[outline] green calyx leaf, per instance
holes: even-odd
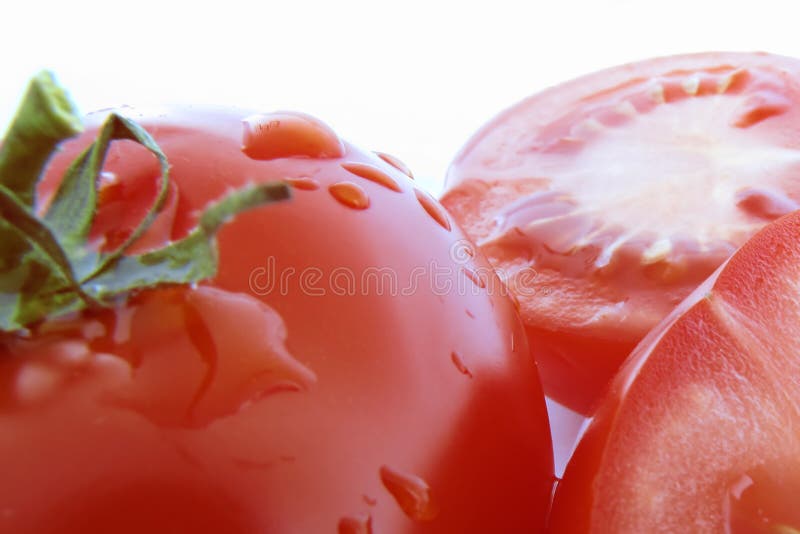
[[[148,133],[131,120],[112,113],[101,128],[96,141],[78,157],[67,170],[45,216],[45,221],[65,249],[73,263],[80,266],[82,276],[95,276],[107,268],[152,224],[165,202],[168,190],[169,165],[166,157]],[[101,257],[93,256],[94,262],[83,261],[88,252],[84,246],[90,230],[97,204],[97,183],[108,150],[112,141],[127,139],[137,142],[146,148],[158,159],[161,170],[161,183],[155,200],[142,220],[126,241],[112,253]]]
[[[81,132],[82,125],[73,105],[66,94],[56,83],[50,72],[41,72],[32,79],[14,118],[0,146],[0,183],[15,193],[21,202],[27,206],[33,206],[35,198],[35,186],[48,160],[60,142]]]
[[[23,329],[40,320],[93,307],[113,306],[133,292],[166,284],[191,284],[213,276],[217,269],[216,232],[225,221],[243,211],[289,197],[289,187],[281,182],[254,184],[234,191],[211,205],[202,213],[197,227],[184,238],[143,254],[126,256],[126,251],[153,223],[164,205],[169,189],[169,165],[166,157],[149,134],[134,122],[117,114],[111,114],[100,129],[94,143],[77,157],[67,170],[45,214],[38,217],[35,192],[48,160],[60,142],[81,132],[81,122],[73,106],[49,73],[41,73],[33,79],[21,105],[0,147],[0,332],[11,332]],[[160,164],[161,176],[157,195],[146,214],[125,242],[112,252],[99,252],[88,245],[87,241],[97,208],[99,178],[111,142],[125,139],[135,141],[150,151]]]
[[[197,227],[185,237],[160,249],[138,255],[120,256],[114,262],[113,269],[106,270],[101,275],[89,279],[86,288],[93,298],[108,300],[141,288],[166,283],[182,284],[213,277],[217,271],[217,250],[214,236],[218,230],[228,219],[241,212],[264,204],[288,198],[288,187],[280,182],[250,185],[232,192],[206,209],[201,216]]]

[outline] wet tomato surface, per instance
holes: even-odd
[[[528,350],[524,330],[511,300],[502,295],[486,260],[474,251],[442,207],[414,184],[403,165],[389,155],[364,152],[344,142],[324,123],[300,113],[250,115],[233,112],[188,110],[129,115],[150,132],[170,160],[172,185],[166,203],[152,226],[130,250],[139,251],[185,236],[198,222],[198,211],[232,188],[259,181],[284,179],[292,188],[292,199],[239,214],[219,232],[219,270],[215,278],[197,285],[143,291],[113,308],[47,321],[2,346],[0,361],[0,457],[4,458],[0,498],[0,531],[33,533],[154,532],[341,532],[536,532],[543,527],[553,480],[550,435],[536,366]],[[154,158],[138,145],[121,140],[112,145],[102,175],[92,237],[101,248],[125,241],[155,194],[159,168]],[[65,145],[39,190],[44,203],[70,160],[91,140],[92,131]]]

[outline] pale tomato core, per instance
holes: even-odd
[[[546,392],[567,406],[587,413],[612,375],[639,339],[764,224],[800,208],[800,135],[796,102],[800,97],[792,60],[771,66],[762,56],[746,54],[713,55],[670,58],[621,67],[553,88],[510,109],[481,130],[457,157],[450,170],[443,203],[477,243],[521,302],[522,314],[541,363]]]
[[[622,247],[635,247],[642,267],[658,262],[691,263],[694,256],[719,255],[721,260],[764,223],[764,219],[782,215],[800,207],[795,201],[797,190],[786,177],[800,168],[800,152],[796,148],[779,146],[751,126],[760,123],[742,119],[753,112],[754,101],[776,108],[770,116],[781,114],[789,106],[774,92],[783,88],[778,79],[770,83],[778,88],[745,86],[746,91],[727,92],[724,81],[734,75],[729,73],[719,78],[714,94],[698,94],[690,76],[682,75],[682,92],[665,101],[664,82],[649,80],[612,102],[590,107],[583,113],[572,113],[546,127],[565,134],[554,141],[535,140],[541,148],[534,162],[518,162],[527,171],[545,179],[547,195],[538,190],[520,198],[497,212],[495,230],[480,242],[485,246],[501,240],[507,234],[522,231],[528,240],[541,245],[560,255],[569,255],[587,273],[608,267]],[[593,262],[574,252],[589,246],[595,249]],[[763,202],[771,203],[774,211],[765,213]],[[763,203],[745,201],[755,196],[762,196]],[[769,73],[758,73],[768,80]],[[556,223],[561,231],[552,231]]]

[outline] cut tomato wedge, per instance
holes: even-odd
[[[728,532],[733,534],[800,531],[800,516],[796,507],[800,478],[800,325],[800,211],[772,224],[758,234],[686,300],[640,344],[614,380],[611,389],[591,421],[557,489],[551,519],[552,533]]]
[[[665,58],[619,67],[572,81],[527,99],[498,116],[470,140],[450,167],[443,203],[488,256],[521,303],[522,314],[539,360],[547,395],[585,414],[636,343],[761,226],[800,207],[800,61],[766,54],[716,53]]]

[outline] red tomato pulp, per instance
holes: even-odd
[[[647,336],[621,369],[583,436],[556,492],[550,530],[555,533],[728,532],[735,534],[798,532],[800,523],[796,502],[800,485],[800,440],[796,429],[800,423],[800,344],[797,330],[800,320],[800,211],[770,225],[753,238]]]
[[[450,167],[443,203],[487,256],[519,300],[531,347],[539,360],[546,393],[571,408],[587,413],[626,356],[651,328],[719,266],[740,245],[767,222],[800,207],[800,61],[763,54],[712,53],[656,59],[610,69],[549,89],[510,108],[485,126],[466,145]]]

